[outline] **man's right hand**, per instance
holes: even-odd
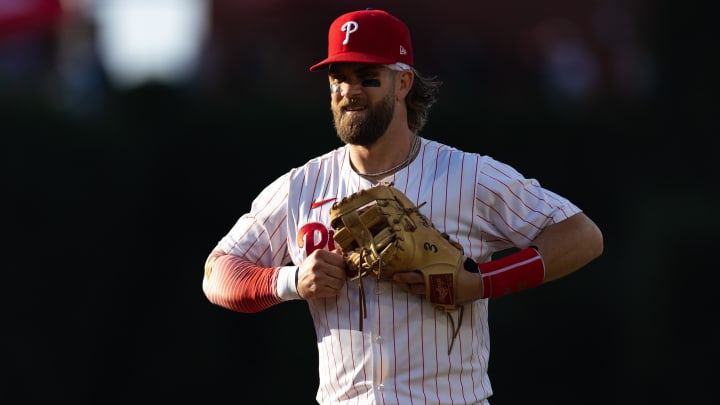
[[[346,266],[345,261],[339,249],[332,251],[318,249],[313,252],[300,264],[298,272],[297,292],[301,298],[306,300],[316,298],[332,297],[337,295],[340,289],[345,285],[346,277]]]

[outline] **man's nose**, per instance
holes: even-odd
[[[360,81],[353,82],[355,83],[344,82],[336,84],[337,88],[337,93],[339,93],[342,97],[349,98],[360,93],[360,90],[362,86]]]

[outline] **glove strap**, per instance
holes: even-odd
[[[508,294],[525,290],[539,286],[543,282],[545,274],[545,267],[542,258],[536,248],[529,247],[509,255],[489,262],[478,264],[477,268],[482,275],[483,281],[483,294],[482,298],[497,298]]]

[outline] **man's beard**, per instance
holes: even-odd
[[[367,105],[363,113],[356,115],[351,114],[345,115],[340,107],[333,107],[334,125],[338,136],[344,143],[349,144],[367,146],[371,145],[385,133],[393,117],[395,105],[394,102],[395,96],[392,91],[375,106]]]

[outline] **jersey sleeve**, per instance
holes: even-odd
[[[525,177],[511,166],[486,156],[479,172],[476,196],[476,215],[496,235],[508,241],[514,246],[527,247],[546,226],[562,221],[581,211],[577,206],[564,197],[543,187],[536,179]]]
[[[289,175],[284,175],[266,187],[255,199],[252,203],[250,211],[241,216],[226,235],[220,240],[217,247],[227,253],[239,256],[252,263],[262,266],[282,266],[290,261],[287,246],[287,224],[288,212],[287,207],[289,179]]]

